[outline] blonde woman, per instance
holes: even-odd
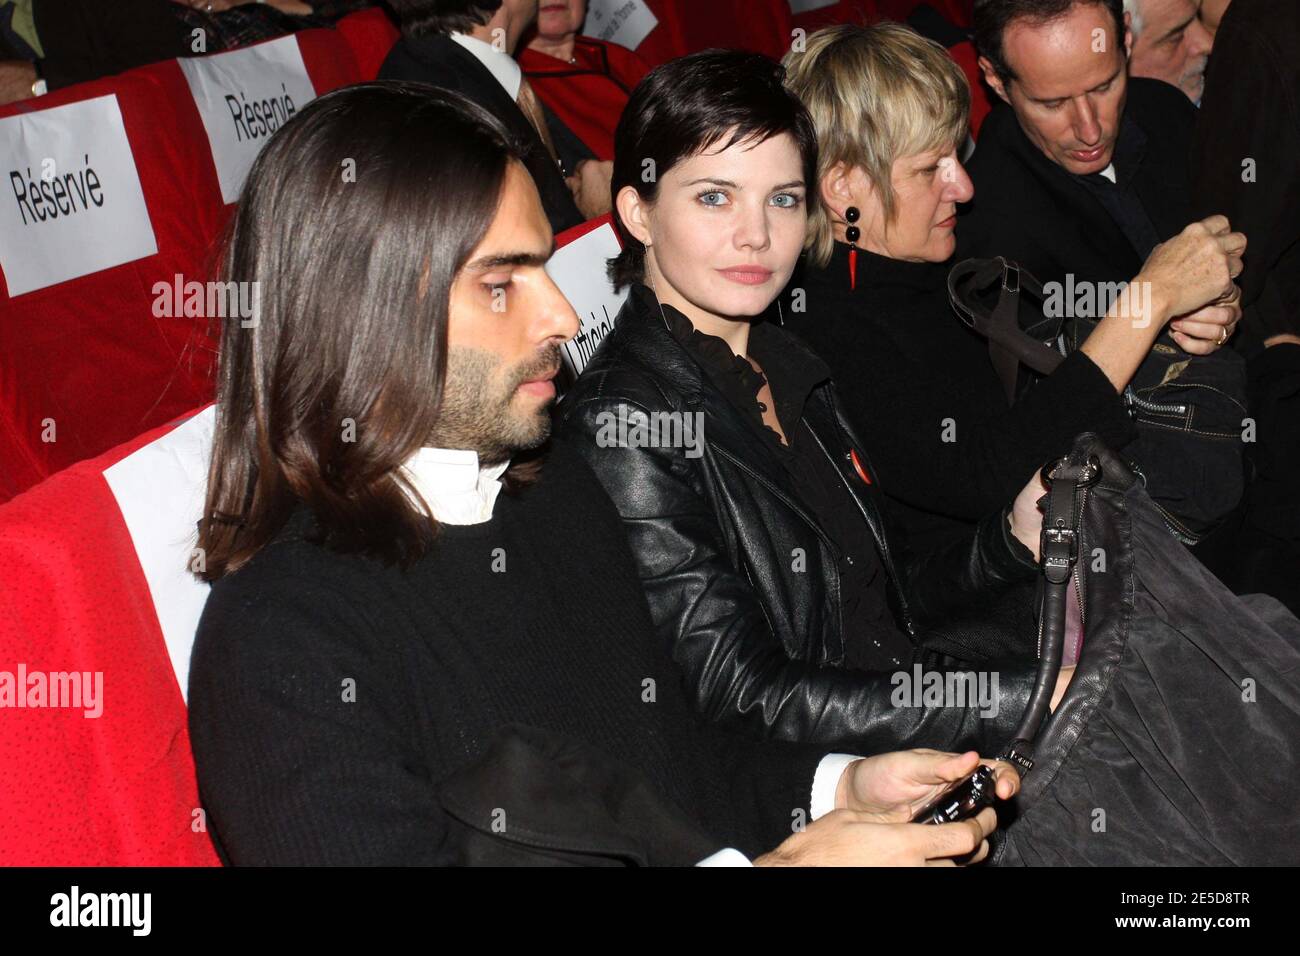
[[[822,204],[811,209],[806,258],[792,285],[802,293],[802,310],[787,309],[787,323],[826,359],[851,417],[857,422],[898,520],[916,548],[932,547],[968,533],[980,518],[1014,496],[1033,467],[1064,453],[1074,435],[1091,429],[1118,450],[1136,434],[1119,396],[1169,318],[1196,310],[1222,294],[1220,279],[1241,266],[1228,251],[1244,240],[1219,216],[1194,225],[1153,251],[1135,280],[1150,283],[1155,314],[1144,328],[1112,309],[1081,348],[1011,408],[988,358],[985,341],[958,321],[947,299],[946,277],[954,251],[958,204],[970,201],[975,191],[958,155],[966,136],[970,94],[965,76],[942,48],[899,23],[882,22],[869,27],[839,26],[810,35],[804,51],[786,56],[787,86],[803,101],[814,121],[819,147],[818,190]],[[1173,322],[1178,343],[1190,351],[1212,346],[1222,328]],[[1240,315],[1234,305],[1218,315],[1226,325]]]

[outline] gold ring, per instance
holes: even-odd
[[[1226,342],[1229,336],[1229,328],[1225,326],[1221,330],[1221,334],[1217,344],[1222,347]]]

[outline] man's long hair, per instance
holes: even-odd
[[[495,216],[509,163],[521,152],[500,122],[459,95],[419,84],[380,82],[345,88],[316,99],[273,135],[251,169],[222,246],[221,280],[252,283],[257,305],[253,319],[228,318],[221,335],[215,434],[199,541],[206,567],[198,576],[212,582],[237,569],[277,534],[300,502],[310,508],[327,546],[407,565],[429,547],[438,526],[413,500],[400,466],[434,434],[445,379],[450,288]]]

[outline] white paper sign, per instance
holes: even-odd
[[[635,50],[659,22],[644,0],[590,0],[584,28],[585,34]]]
[[[150,592],[160,626],[183,697],[187,697],[190,658],[199,620],[211,587],[195,578],[188,569],[196,564],[197,523],[202,517],[215,420],[215,406],[210,406],[158,439],[143,447],[104,471],[104,477],[117,501]]]
[[[562,347],[564,362],[574,376],[581,372],[604,337],[612,330],[615,318],[629,291],[615,292],[606,275],[606,261],[618,254],[621,248],[613,226],[606,222],[591,232],[557,250],[547,265],[547,271],[579,315],[581,326],[576,336]]]
[[[117,98],[109,95],[41,111],[0,119],[0,154],[5,182],[0,200],[0,261],[12,297],[155,254],[157,246]]]
[[[236,202],[245,178],[258,153],[273,132],[316,96],[296,39],[293,35],[244,49],[198,58],[182,58],[178,61],[188,81],[208,137],[221,188],[224,203]]]
[[[832,6],[836,4],[839,0],[789,0],[789,4],[792,14],[796,15]]]

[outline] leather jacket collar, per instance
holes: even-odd
[[[601,349],[620,350],[623,358],[642,366],[657,380],[662,396],[671,405],[703,413],[708,424],[704,434],[705,444],[737,467],[749,472],[809,525],[829,548],[834,545],[804,504],[773,451],[757,440],[740,412],[713,383],[701,362],[671,333],[654,292],[644,286],[634,285],[615,322],[615,330]],[[869,526],[889,577],[904,629],[911,635],[916,631],[887,534],[886,526],[871,478],[873,474],[863,443],[856,437],[843,412],[829,376],[811,389],[802,416],[818,445],[836,467]],[[795,335],[769,323],[765,332],[770,350],[788,353],[788,361],[824,366],[821,359]]]

